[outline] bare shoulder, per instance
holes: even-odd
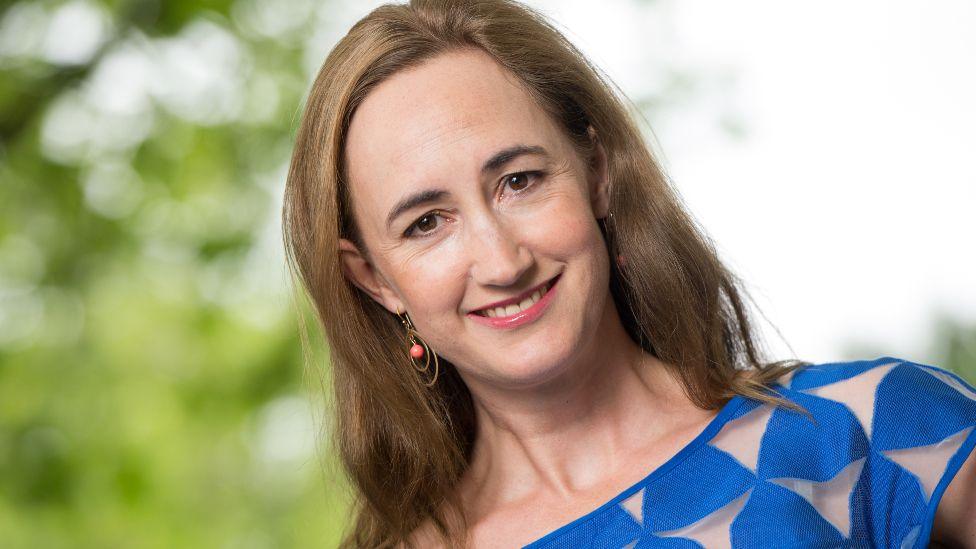
[[[581,513],[579,509],[561,512],[549,505],[549,511],[541,511],[539,506],[523,503],[497,509],[470,524],[469,539],[470,547],[481,549],[489,549],[519,547],[526,545],[542,537],[553,529],[555,524],[560,524],[574,518]]]
[[[526,519],[523,508],[522,514],[500,510],[467,525],[465,547],[481,549],[508,548],[518,545],[523,545],[540,537],[539,530],[532,527],[531,521]],[[413,549],[426,549],[431,548],[440,549],[455,548],[441,535],[433,524],[429,520],[411,534],[410,541]],[[401,544],[397,549],[409,549],[406,544]],[[514,540],[521,540],[524,542],[516,544]]]
[[[484,490],[482,485],[468,477],[463,494],[467,547],[482,549],[521,547],[536,541],[559,526],[576,518],[589,508],[595,502],[583,497],[576,499],[570,504],[535,490],[525,491],[513,498],[503,498],[492,492]]]

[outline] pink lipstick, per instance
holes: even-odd
[[[488,307],[478,310],[485,314],[473,311],[466,314],[473,321],[493,328],[504,329],[512,328],[530,323],[537,319],[544,313],[552,299],[561,275],[552,280],[544,294],[533,304],[529,307],[509,315],[487,316],[486,310],[494,307]],[[515,298],[494,304],[495,308],[504,305],[515,306]],[[493,313],[501,309],[493,309]]]

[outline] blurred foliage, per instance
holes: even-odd
[[[931,354],[934,365],[941,366],[956,372],[972,384],[976,386],[976,324],[968,325],[949,317],[941,317],[936,323],[937,336],[932,345]]]
[[[345,524],[346,491],[332,464],[319,461],[329,450],[317,444],[321,390],[315,382],[303,383],[301,347],[280,244],[280,198],[302,95],[329,47],[364,10],[360,3],[240,0],[27,0],[0,7],[0,442],[0,545],[4,547],[332,547]],[[939,363],[976,378],[976,328],[945,324],[938,347],[949,351]],[[647,108],[664,105],[682,80],[679,73],[661,85],[673,91],[636,100]],[[323,369],[325,356],[311,360],[313,376]]]
[[[920,349],[921,354],[917,357],[894,355],[895,357],[944,368],[956,373],[976,387],[976,323],[969,323],[941,312],[933,312],[931,316],[931,333],[926,349]],[[892,356],[891,351],[866,340],[860,340],[848,344],[842,354],[849,359],[861,359],[871,357]]]
[[[346,506],[341,480],[319,459],[313,410],[322,410],[317,383],[303,384],[301,347],[280,244],[280,198],[300,101],[329,41],[340,34],[326,7],[313,2],[78,0],[66,2],[28,1],[6,5],[0,16],[0,491],[0,545],[4,547],[330,547],[336,545]]]

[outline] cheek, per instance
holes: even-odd
[[[399,275],[398,288],[409,310],[414,323],[421,332],[436,333],[445,330],[455,330],[455,325],[447,326],[455,317],[459,304],[463,301],[466,276],[465,266],[460,261],[461,256],[451,242],[446,242],[436,253],[417,254],[402,258],[396,264],[394,268]]]
[[[561,196],[549,201],[546,207],[541,209],[524,224],[526,239],[538,252],[564,262],[578,262],[586,257],[595,266],[606,262],[606,249],[601,232],[585,199],[577,196]]]
[[[610,275],[609,257],[604,238],[589,206],[582,198],[564,202],[547,216],[547,222],[537,224],[536,237],[540,243],[537,247],[543,254],[560,263],[569,276],[566,287],[573,287],[584,304],[589,304],[585,308],[591,318],[588,322],[596,322],[596,318],[600,316],[601,305],[609,291]]]

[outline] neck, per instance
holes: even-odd
[[[478,428],[471,464],[462,484],[462,493],[488,507],[545,493],[551,497],[570,500],[578,493],[605,482],[610,472],[625,469],[648,448],[691,421],[699,423],[709,412],[695,408],[662,362],[642,350],[624,330],[612,298],[608,298],[600,329],[587,348],[555,378],[530,388],[497,390],[472,385]]]

